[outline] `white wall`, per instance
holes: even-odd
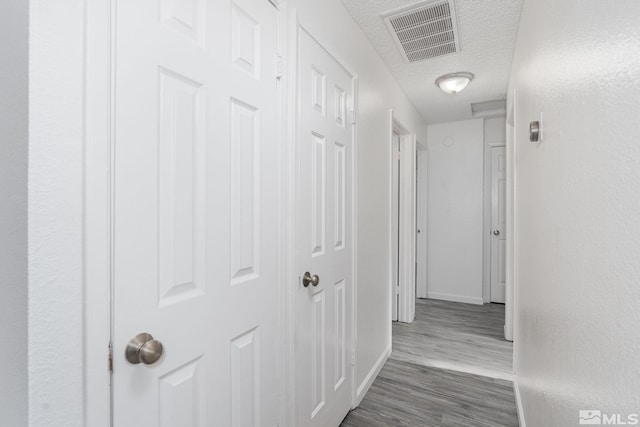
[[[518,91],[516,130],[516,228],[518,246],[516,250],[516,378],[522,401],[528,427],[578,425],[578,409],[601,409],[608,413],[640,412],[640,28],[640,2],[633,0],[606,2],[594,0],[537,0],[524,3],[510,86]],[[544,112],[544,141],[539,144],[528,143],[528,124],[539,117]]]
[[[0,292],[0,378],[0,424],[15,427],[24,426],[27,422],[27,170],[28,118],[28,2],[21,0],[6,0],[0,3],[0,16],[4,17],[0,29],[0,95]]]
[[[358,339],[357,386],[363,385],[381,357],[391,346],[390,260],[389,217],[390,166],[389,109],[394,109],[394,116],[414,132],[418,133],[417,138],[421,141],[427,140],[422,118],[398,85],[366,37],[339,0],[293,0],[288,3],[291,8],[297,8],[301,21],[318,40],[323,43],[338,57],[344,60],[358,74],[359,94],[358,139],[358,251],[358,304],[357,309]]]
[[[428,126],[428,145],[429,149],[428,168],[428,297],[462,302],[482,304],[483,260],[483,118],[464,121],[452,122]]]
[[[45,0],[31,0],[29,23],[29,209],[28,217],[29,267],[29,425],[33,427],[47,427],[54,426],[77,427],[83,426],[84,391],[83,386],[84,365],[83,330],[83,160],[84,6],[84,0],[57,2]]]
[[[492,184],[492,146],[506,146],[506,116],[484,118],[484,196],[483,239],[483,295],[485,304],[490,302],[490,292],[491,240],[492,190],[491,186]]]

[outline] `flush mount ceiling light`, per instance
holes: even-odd
[[[474,76],[472,73],[466,72],[458,72],[446,74],[438,78],[435,83],[442,91],[448,94],[452,94],[452,95],[461,91],[473,80]]]

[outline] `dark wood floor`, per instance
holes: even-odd
[[[502,327],[504,316],[504,306],[493,304],[480,306],[431,300],[418,300],[416,308],[416,321],[410,325],[395,323],[393,327],[394,339],[392,355],[358,408],[350,413],[342,423],[342,427],[425,427],[456,426],[489,427],[518,426],[514,395],[510,379],[511,365],[511,344],[502,339]]]

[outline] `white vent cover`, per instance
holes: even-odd
[[[409,63],[460,52],[457,22],[453,0],[440,1],[415,4],[385,13],[382,16],[405,62]]]

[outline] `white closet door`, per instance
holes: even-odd
[[[351,358],[352,342],[352,259],[353,247],[351,227],[353,157],[352,126],[348,113],[353,107],[352,78],[307,32],[301,30],[299,40],[299,161],[299,266],[301,279],[296,296],[297,315],[296,319],[297,427],[315,426],[320,427],[337,426],[350,409],[352,380]],[[304,286],[302,278],[305,272],[318,277],[320,282]]]
[[[115,426],[273,426],[277,424],[276,359],[277,340],[276,241],[277,188],[276,175],[276,64],[277,10],[266,0],[139,0],[117,2],[115,22],[115,115],[113,253],[113,417]],[[154,364],[132,364],[124,358],[127,341],[145,331],[163,344],[163,355]]]

